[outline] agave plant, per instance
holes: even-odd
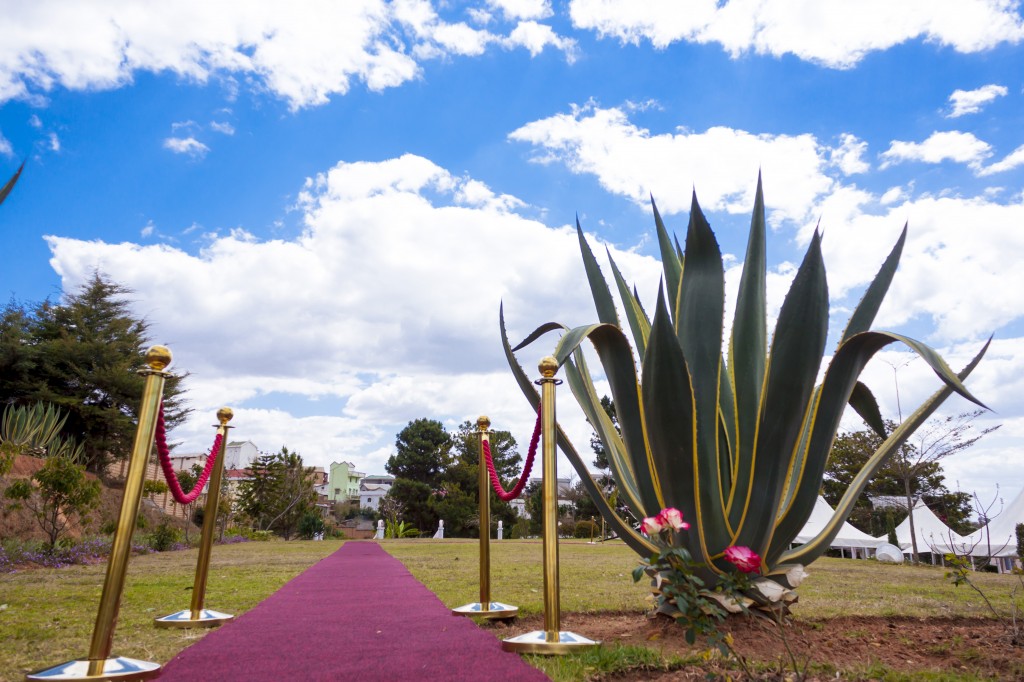
[[[62,437],[60,433],[67,419],[67,414],[51,404],[38,402],[29,406],[8,405],[4,410],[0,422],[0,474],[4,474],[13,461],[14,456],[21,454],[39,457],[61,457],[69,459],[73,462],[80,462],[84,456],[83,446],[73,439]]]
[[[732,568],[723,556],[729,546],[748,546],[762,558],[761,574],[783,584],[828,548],[869,479],[953,391],[980,405],[962,383],[984,354],[988,343],[958,376],[933,349],[904,335],[869,330],[896,270],[907,233],[905,228],[850,318],[820,383],[816,384],[828,334],[828,293],[819,232],[815,233],[779,313],[770,346],[767,335],[765,216],[760,177],[731,332],[723,347],[725,298],[723,262],[719,246],[693,194],[684,252],[669,235],[652,200],[652,205],[663,265],[663,277],[652,320],[608,253],[615,288],[621,300],[633,346],[620,324],[612,293],[577,221],[581,251],[599,322],[571,329],[557,323],[543,324],[514,349],[509,342],[501,310],[501,332],[506,356],[522,390],[535,409],[540,397],[513,354],[548,332],[563,329],[554,354],[579,405],[606,449],[621,501],[638,521],[670,506],[682,511],[692,529],[676,539],[705,569],[703,579],[711,583]],[[900,341],[926,361],[943,385],[892,433],[887,434],[876,399],[858,377],[878,350]],[[847,403],[886,439],[844,494],[829,525],[809,543],[793,547],[794,539],[808,521],[820,489],[828,456]],[[608,523],[642,558],[657,554],[656,544],[621,519],[593,480],[579,454],[560,429],[557,440]],[[603,409],[580,345],[592,342],[611,388],[621,436]]]

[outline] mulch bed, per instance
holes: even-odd
[[[984,618],[930,618],[849,616],[819,621],[794,620],[786,629],[787,639],[800,665],[810,664],[808,680],[877,680],[881,667],[912,676],[925,671],[972,674],[982,679],[1024,680],[1024,646],[1011,644],[1006,623]],[[705,647],[687,645],[682,627],[667,619],[651,620],[638,613],[588,614],[562,613],[561,627],[604,643],[642,646],[657,649],[668,655],[689,656],[700,652]],[[790,679],[776,672],[782,668],[792,672],[776,625],[763,619],[731,618],[723,628],[732,633],[737,651],[749,661],[758,662],[759,679]],[[709,673],[730,672],[736,678],[738,669],[713,660],[698,666],[667,672],[648,670],[606,678],[617,680],[656,680],[663,682],[682,680],[704,680]],[[510,628],[516,632],[544,628],[541,615],[521,619]]]

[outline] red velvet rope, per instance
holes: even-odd
[[[158,412],[155,434],[155,440],[163,473],[175,501],[183,505],[192,503],[199,497],[208,480],[219,453],[223,434],[217,433],[205,466],[195,485],[188,494],[183,492],[170,459],[170,452],[166,442],[166,430],[162,402]]]
[[[483,440],[482,449],[492,486],[497,496],[504,501],[510,501],[518,497],[526,485],[534,460],[541,431],[541,410],[539,405],[537,418],[523,472],[516,486],[511,490],[506,492],[502,486],[494,467],[489,440]]]

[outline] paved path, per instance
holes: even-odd
[[[191,682],[353,680],[360,682],[384,681],[499,680],[531,682],[549,679],[543,673],[524,662],[517,654],[502,652],[499,638],[477,627],[470,619],[452,616],[449,609],[375,542],[347,542],[333,554],[314,565],[250,611],[211,632],[170,661],[163,669],[160,682]]]

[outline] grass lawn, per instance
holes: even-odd
[[[0,681],[22,680],[25,673],[87,656],[106,571],[106,563],[96,565],[21,571],[0,576]],[[198,549],[131,557],[114,640],[113,654],[163,663],[208,631],[154,628],[153,619],[190,607]],[[214,547],[205,601],[206,607],[238,616],[256,605],[299,573],[340,547],[340,541],[296,542],[250,542]]]
[[[102,565],[30,570],[0,576],[0,680],[21,680],[24,673],[87,655],[106,566]],[[803,620],[846,615],[975,616],[983,614],[978,596],[967,587],[955,588],[945,579],[941,568],[882,565],[872,561],[821,559],[809,567],[810,577],[801,585],[796,613]],[[197,550],[138,556],[131,560],[114,643],[114,654],[163,663],[207,631],[154,628],[152,619],[188,607]],[[339,541],[292,541],[227,545],[214,548],[206,604],[210,608],[238,615],[250,609],[304,569],[339,548]],[[642,612],[646,607],[647,586],[633,583],[630,574],[637,560],[629,549],[618,543],[590,545],[582,541],[563,541],[560,545],[561,610],[565,612]],[[478,544],[471,540],[389,540],[381,543],[450,608],[478,600]],[[541,541],[492,541],[492,598],[518,606],[524,616],[543,612]],[[640,664],[652,651],[606,649],[585,659],[579,656],[536,662],[558,680],[583,679],[583,671]],[[999,610],[1010,612],[1009,594],[1016,579],[1010,576],[973,574]]]
[[[794,611],[801,619],[820,619],[843,615],[884,616],[984,616],[979,596],[968,587],[953,588],[941,567],[880,564],[874,561],[822,558],[807,568],[810,575],[797,591],[801,598]],[[592,545],[584,541],[562,540],[560,546],[561,610],[566,611],[645,611],[649,586],[643,581],[634,584],[630,574],[637,561],[636,555],[620,542]],[[407,566],[412,573],[450,607],[479,600],[478,544],[470,539],[427,543],[413,540],[387,540],[382,546]],[[491,598],[518,606],[521,614],[543,613],[542,544],[538,541],[491,541]],[[1010,592],[1017,578],[976,572],[970,578],[984,590],[998,610],[1011,612]]]

